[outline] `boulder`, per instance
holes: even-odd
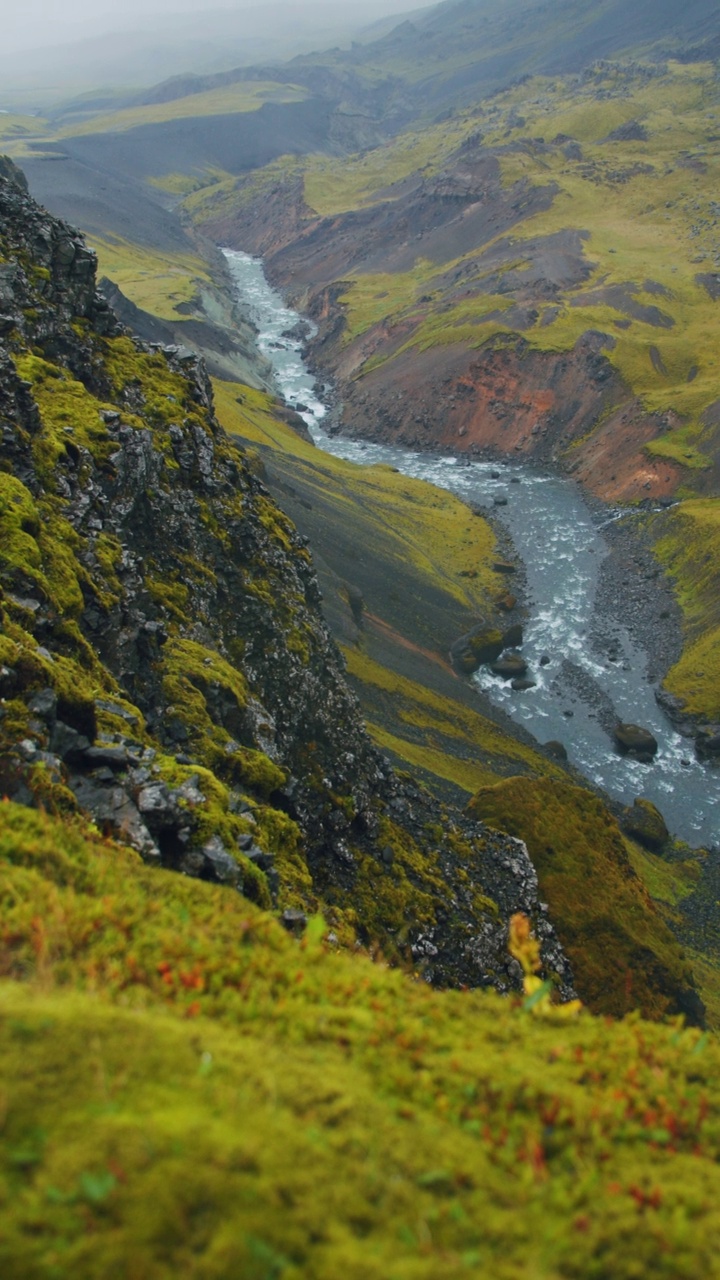
[[[214,835],[202,846],[203,864],[202,878],[224,884],[230,884],[242,890],[242,874],[240,868],[235,860],[225,847],[219,836]]]
[[[652,802],[642,798],[636,798],[632,806],[628,807],[622,812],[620,826],[625,833],[651,851],[658,851],[663,847],[669,838],[669,832],[662,814]]]
[[[515,624],[504,632],[502,639],[504,648],[511,649],[515,649],[523,644],[523,627],[519,624]]]
[[[563,743],[557,740],[549,740],[544,747],[545,753],[553,759],[563,762],[568,761],[568,753]]]
[[[504,646],[502,633],[497,629],[483,622],[455,641],[451,648],[450,654],[453,665],[460,673],[471,674],[478,670],[481,665],[495,661],[503,651]]]
[[[492,663],[491,668],[492,672],[508,680],[512,680],[524,676],[527,671],[527,664],[524,658],[519,653],[512,651],[503,654],[499,659]]]
[[[523,692],[536,687],[536,681],[531,678],[522,677],[513,679],[511,683],[512,689],[517,692]]]
[[[658,752],[658,742],[650,731],[634,724],[620,723],[614,729],[614,737],[619,750],[624,754],[632,754],[640,758],[652,759]]]
[[[720,755],[720,727],[716,726],[704,726],[697,731],[696,742],[696,752],[699,757],[711,757]]]

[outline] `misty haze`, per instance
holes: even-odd
[[[206,73],[228,70],[235,66],[279,60],[355,39],[370,40],[394,24],[385,20],[397,14],[399,19],[423,7],[414,0],[374,0],[304,3],[299,0],[262,4],[248,0],[225,6],[180,0],[94,4],[79,0],[58,6],[55,0],[30,0],[6,16],[0,53],[0,107],[32,110],[88,90],[136,88],[185,72]]]

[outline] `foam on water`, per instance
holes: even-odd
[[[615,797],[629,804],[639,794],[658,803],[672,832],[694,844],[720,841],[720,772],[696,760],[692,744],[678,734],[657,704],[647,673],[647,660],[619,619],[611,628],[617,661],[612,662],[593,644],[592,629],[600,565],[608,550],[598,523],[573,482],[518,466],[506,467],[345,439],[322,430],[327,410],[302,359],[303,341],[314,332],[312,325],[286,306],[281,296],[266,281],[261,260],[229,249],[225,254],[240,296],[258,330],[259,348],[272,364],[279,396],[301,414],[319,448],[361,465],[385,464],[451,491],[475,507],[494,508],[494,498],[507,497],[507,505],[493,510],[509,532],[526,570],[530,609],[522,651],[537,686],[519,693],[484,669],[474,679],[479,689],[544,742],[555,738],[565,743],[571,762]],[[642,724],[655,734],[661,749],[650,767],[618,755],[607,733],[607,719],[614,714],[618,720]]]

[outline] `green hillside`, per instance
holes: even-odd
[[[669,1280],[714,1273],[718,1244],[716,1091],[720,1052],[714,1038],[681,1027],[553,1013],[532,996],[512,1001],[475,993],[439,993],[365,958],[333,954],[315,920],[300,943],[235,894],[142,867],[135,854],[7,804],[1,831],[0,1037],[4,1071],[0,1252],[4,1273],[12,1276],[225,1277],[413,1277],[488,1275],[503,1277],[667,1276]]]

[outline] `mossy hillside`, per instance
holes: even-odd
[[[704,850],[693,851],[681,845],[675,846],[674,856],[664,856],[651,852],[633,840],[629,839],[625,841],[630,861],[639,878],[656,903],[662,903],[672,909],[679,906],[694,893],[702,879],[702,868],[706,855]]]
[[[217,413],[226,430],[268,450],[264,465],[283,482],[289,483],[309,506],[292,505],[293,517],[310,533],[315,551],[332,562],[332,548],[347,540],[356,551],[345,560],[358,560],[355,576],[362,575],[362,558],[357,555],[358,546],[366,549],[371,574],[361,583],[369,611],[374,611],[373,578],[379,611],[393,621],[393,588],[421,600],[439,593],[460,622],[494,607],[501,585],[492,566],[496,543],[490,525],[449,492],[404,476],[388,467],[360,467],[319,451],[272,415],[272,401],[259,392],[215,382]],[[426,624],[415,607],[417,630],[412,637],[419,644]],[[439,652],[445,657],[447,647],[440,642]],[[321,537],[324,525],[333,532]],[[352,571],[348,562],[344,572],[349,576]],[[285,502],[294,495],[282,493]]]
[[[176,322],[186,319],[203,286],[210,287],[211,281],[207,264],[201,257],[188,254],[163,252],[156,249],[150,249],[108,233],[106,237],[94,236],[90,242],[97,253],[100,273],[112,279],[135,305],[155,316]]]
[[[47,749],[47,733],[29,706],[35,694],[51,688],[57,696],[59,716],[81,726],[90,737],[106,744],[127,740],[129,724],[136,751],[150,750],[152,780],[174,790],[190,784],[201,798],[191,804],[181,799],[194,847],[218,836],[230,849],[236,848],[238,838],[251,831],[259,846],[276,858],[277,883],[276,902],[281,907],[297,904],[297,847],[301,836],[290,820],[267,803],[267,797],[286,781],[287,774],[259,751],[239,747],[230,761],[219,746],[213,751],[217,733],[200,695],[185,674],[173,677],[179,654],[184,657],[182,641],[168,654],[167,696],[183,697],[198,717],[200,752],[219,761],[225,781],[203,764],[179,765],[173,756],[157,749],[157,740],[146,729],[145,718],[78,630],[65,629],[64,652],[39,650],[31,629],[34,617],[8,597],[0,606],[0,661],[14,672],[17,680],[13,696],[4,700],[0,729],[3,791],[13,791],[21,780],[29,801],[53,813],[74,814],[82,825],[83,813],[59,763],[27,763],[17,748],[21,739]],[[196,663],[202,662],[202,678],[217,687],[223,679],[234,693],[243,679],[216,654],[196,644],[188,646]],[[272,902],[266,878],[243,854],[236,852],[247,896],[269,908]],[[244,787],[253,826],[242,813],[233,811],[233,783]],[[193,670],[187,661],[182,670]],[[117,782],[127,781],[122,773]]]
[[[446,160],[478,125],[474,112],[457,112],[444,122],[408,131],[363,153],[349,157],[341,168],[333,158],[317,155],[308,157],[304,166],[304,191],[307,204],[321,216],[332,216],[375,203],[382,199],[402,199],[401,183],[420,170],[428,177],[437,174]]]
[[[673,1008],[666,995],[668,976],[678,995],[692,985],[692,975],[682,950],[633,868],[619,826],[604,804],[590,792],[566,783],[513,778],[480,790],[469,805],[469,812],[525,841],[538,874],[542,892],[550,904],[560,934],[572,960],[579,992],[597,1009],[617,1016],[638,1007],[654,1017]]]
[[[512,738],[477,709],[404,677],[371,657],[366,651],[373,643],[366,639],[361,647],[346,647],[344,651],[349,676],[359,695],[373,735],[380,745],[404,762],[404,767],[419,768],[430,781],[440,779],[451,783],[467,796],[474,794],[480,786],[491,785],[501,776],[525,774],[561,779],[566,775],[538,750]]]
[[[12,112],[3,112],[0,116],[0,140],[4,144],[10,140],[31,135],[37,135],[48,122],[41,117]]]
[[[25,740],[41,752],[49,747],[50,726],[39,722],[28,705],[41,690],[52,689],[58,699],[58,717],[105,745],[128,740],[129,725],[134,752],[151,751],[153,779],[173,789],[191,781],[200,786],[203,799],[188,816],[196,846],[216,835],[233,848],[236,838],[251,830],[247,820],[231,811],[231,783],[245,787],[249,799],[257,804],[253,830],[260,847],[277,858],[276,902],[283,907],[286,877],[292,905],[297,905],[299,833],[287,817],[267,804],[268,796],[286,782],[288,772],[252,746],[235,744],[230,758],[226,749],[232,738],[209,717],[204,694],[227,701],[237,717],[242,716],[249,696],[245,676],[214,648],[181,636],[191,586],[202,591],[215,584],[211,568],[179,547],[176,573],[157,559],[158,544],[145,561],[146,587],[157,617],[167,617],[171,634],[157,664],[157,684],[179,720],[188,719],[196,740],[198,767],[179,766],[148,731],[144,715],[82,629],[88,606],[101,618],[117,614],[125,599],[123,565],[126,546],[109,528],[96,531],[104,514],[97,476],[114,477],[119,442],[107,425],[121,417],[130,431],[152,428],[170,477],[178,470],[170,445],[169,427],[178,424],[208,432],[207,414],[195,386],[161,355],[144,351],[126,337],[94,344],[92,360],[96,390],[75,379],[66,367],[19,348],[13,364],[33,398],[28,423],[16,422],[17,445],[28,453],[23,475],[33,471],[33,493],[15,474],[0,473],[1,660],[11,671],[12,697],[5,699],[0,725],[4,790],[24,789],[28,800],[57,812],[74,812],[78,806],[59,761],[52,754],[31,764],[17,745]],[[271,901],[265,875],[238,852],[247,894],[268,905]],[[90,537],[67,502],[72,486],[94,496],[88,513],[97,523]],[[264,538],[280,537],[287,551],[286,521],[278,513],[274,525],[264,502]],[[224,782],[202,764],[219,766]],[[235,514],[242,516],[243,498],[238,493]]]
[[[39,116],[27,115],[20,112],[8,112],[0,115],[0,144],[3,154],[10,156],[17,162],[25,159],[36,158],[41,152],[40,144],[44,141],[50,141],[53,133],[52,127],[47,120]]]
[[[597,1270],[627,1280],[649,1272],[672,1279],[712,1273],[720,1230],[717,1208],[718,1137],[714,1102],[720,1055],[715,1039],[675,1024],[657,1027],[634,1018],[617,1024],[583,1014],[568,1022],[535,1016],[519,1002],[476,993],[435,993],[378,963],[326,951],[320,926],[300,943],[236,895],[144,868],[129,852],[8,804],[0,834],[3,912],[0,1038],[7,1097],[2,1152],[0,1259],[12,1274],[95,1276],[103,1269],[119,1276],[287,1277],[425,1277],[491,1274],[510,1280],[529,1274],[583,1276]]]
[[[166,173],[159,177],[148,179],[149,185],[175,196],[185,197],[207,186],[209,176],[216,182],[226,181],[231,178],[231,175],[221,170],[211,167],[202,174],[193,176],[180,172]]]
[[[265,166],[238,177],[229,175],[217,181],[213,180],[186,196],[182,203],[183,210],[199,226],[210,220],[222,219],[227,216],[241,215],[259,199],[274,199],[278,189],[296,186],[301,179],[304,169],[304,160],[291,156],[284,156],[269,163]]]
[[[596,282],[601,285],[598,300],[575,306],[582,299],[567,298],[562,314],[528,339],[542,348],[569,349],[585,330],[595,327],[612,333],[616,344],[609,358],[650,411],[673,409],[698,428],[703,411],[716,399],[718,367],[711,337],[715,321],[715,303],[695,277],[711,268],[720,250],[712,204],[716,187],[713,149],[706,142],[714,130],[720,101],[707,64],[690,68],[672,64],[648,80],[620,67],[601,73],[569,109],[562,99],[567,87],[541,83],[528,87],[521,104],[527,122],[513,136],[569,136],[581,140],[583,159],[568,163],[562,146],[544,149],[539,154],[519,148],[501,161],[507,184],[523,176],[544,186],[550,178],[561,187],[551,209],[523,222],[518,242],[572,225],[590,232],[585,251],[595,275],[581,293],[586,296]],[[634,281],[633,297],[646,307],[655,303],[668,319],[667,327],[631,320],[630,328],[620,328],[628,316],[603,310],[602,290]],[[636,119],[648,132],[648,142],[602,142],[614,129]],[[678,451],[671,435],[654,442],[653,450],[692,465],[694,458],[690,443]],[[648,354],[653,345],[666,372],[660,373]],[[598,89],[618,96],[607,103],[597,101]],[[642,286],[646,280],[653,284],[651,293]],[[597,198],[605,190],[609,199]]]
[[[128,107],[109,114],[98,114],[70,124],[60,129],[57,135],[60,139],[92,134],[126,132],[142,126],[201,117],[223,116],[257,111],[266,103],[290,103],[302,101],[308,97],[307,90],[299,86],[267,80],[247,80],[231,85],[160,102]]]
[[[73,456],[71,450],[85,449],[89,456],[85,463],[86,472],[90,461],[106,464],[116,444],[109,438],[106,426],[101,416],[102,409],[112,411],[115,407],[108,401],[104,402],[66,369],[35,354],[18,354],[15,359],[15,366],[19,375],[31,385],[33,397],[41,415],[41,430],[33,441],[33,459],[36,470],[45,487],[52,489],[58,462]]]
[[[676,594],[684,615],[686,636],[682,657],[666,676],[664,683],[667,689],[682,701],[688,713],[713,721],[720,719],[720,598],[718,590],[718,566],[720,554],[720,509],[715,499],[692,499],[655,518],[651,527],[656,540],[655,553],[674,580]]]

